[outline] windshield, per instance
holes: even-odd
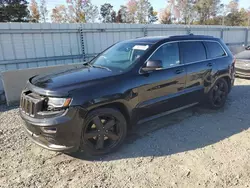
[[[137,60],[143,55],[144,55],[151,45],[152,44],[144,43],[122,42],[121,42],[116,44],[101,54],[91,62],[92,65],[99,66],[107,67],[112,69],[113,68],[119,69],[123,71],[127,69],[131,66],[135,64],[136,60]]]

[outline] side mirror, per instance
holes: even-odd
[[[149,62],[148,60],[145,66],[145,67],[142,68],[142,70],[146,72],[150,71],[159,70],[163,68],[162,63],[162,61],[160,60],[150,60]]]

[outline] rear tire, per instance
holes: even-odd
[[[127,133],[127,123],[125,118],[121,112],[115,109],[111,108],[100,108],[89,113],[86,118],[83,125],[81,140],[81,149],[92,156],[103,155],[113,152],[119,148],[123,143]]]
[[[209,108],[214,109],[219,109],[223,107],[224,106],[227,99],[228,94],[229,90],[229,87],[227,81],[225,79],[221,78],[222,79],[217,80],[213,87],[211,89],[208,94],[208,104]]]

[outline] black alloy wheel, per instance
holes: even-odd
[[[124,140],[126,136],[127,128],[126,121],[124,117],[118,110],[110,108],[101,108],[90,113],[87,117],[83,127],[82,138],[82,149],[91,155],[101,155],[106,154],[112,152],[120,146]]]
[[[215,109],[219,109],[219,108],[223,107],[226,101],[228,93],[228,85],[225,79],[219,79],[215,84],[211,90],[210,89],[209,96],[209,103],[211,107],[211,108]]]

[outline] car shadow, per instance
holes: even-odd
[[[7,112],[14,109],[18,108],[20,106],[15,105],[11,106],[7,106],[7,105],[3,103],[1,104],[0,105],[0,113],[3,112]]]
[[[125,143],[117,152],[101,157],[92,157],[83,152],[71,154],[72,157],[84,160],[94,160],[109,161],[129,158],[148,157],[154,157],[165,156],[197,149],[202,148],[228,138],[249,128],[250,124],[249,122],[250,118],[246,112],[250,103],[250,85],[241,85],[239,86],[235,86],[229,96],[227,103],[223,109],[216,111],[207,109],[201,106],[198,106],[188,109],[169,115],[138,125],[131,131],[129,133]]]

